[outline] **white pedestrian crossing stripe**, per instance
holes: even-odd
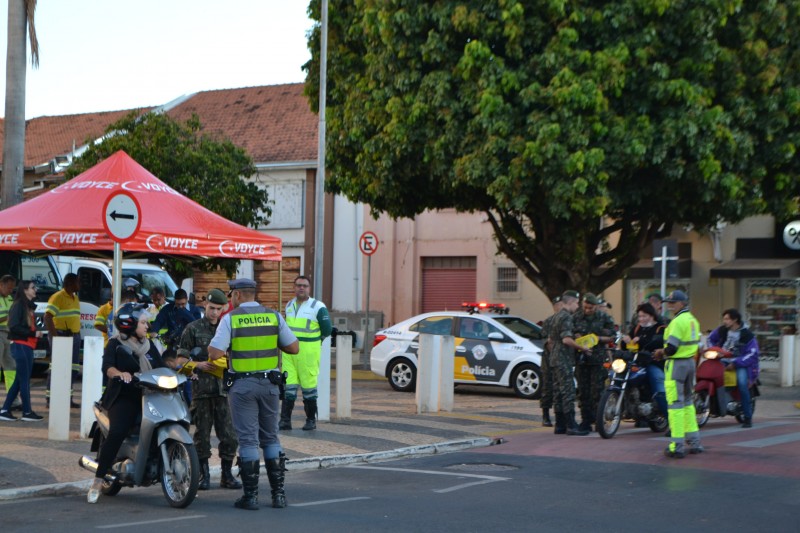
[[[800,432],[796,433],[792,433],[759,439],[736,443],[732,444],[732,446],[755,448],[760,448],[800,441]]]

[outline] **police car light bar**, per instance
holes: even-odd
[[[479,313],[483,311],[488,311],[495,314],[508,314],[510,310],[505,304],[499,303],[475,302],[462,302],[462,308],[466,311],[471,314]]]

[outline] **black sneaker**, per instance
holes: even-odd
[[[1,411],[0,414],[0,420],[9,421],[16,421],[19,420],[8,411]]]
[[[29,412],[31,413],[23,414],[20,420],[25,421],[39,421],[43,420],[43,417],[33,412]]]

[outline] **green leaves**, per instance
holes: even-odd
[[[230,141],[211,138],[201,134],[202,126],[196,115],[184,123],[177,122],[164,114],[149,113],[142,115],[135,111],[107,128],[106,137],[97,145],[92,138],[86,140],[88,148],[67,170],[66,177],[71,179],[119,150],[123,150],[139,163],[172,188],[221,216],[245,226],[256,227],[264,223],[271,212],[266,191],[247,179],[257,174],[251,159],[244,150],[233,145]],[[220,266],[233,274],[239,261],[212,259],[195,266],[208,270]],[[185,277],[189,271],[186,266],[181,266],[179,259],[164,259],[168,269],[179,277]]]
[[[328,114],[330,189],[371,205],[374,211],[411,217],[427,209],[448,208],[493,212],[499,246],[532,280],[551,294],[579,280],[574,288],[600,291],[623,274],[660,228],[683,223],[703,228],[723,219],[733,223],[756,212],[782,214],[797,206],[800,97],[800,54],[797,49],[800,8],[795,2],[723,0],[692,2],[628,0],[598,3],[579,3],[550,0],[456,0],[387,2],[331,0]],[[310,70],[306,87],[312,98],[316,91],[317,73]],[[317,33],[311,33],[310,47],[316,55]]]

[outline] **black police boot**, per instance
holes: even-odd
[[[317,399],[313,399],[307,400],[305,399],[303,400],[306,417],[306,421],[302,429],[305,430],[316,430]]]
[[[574,411],[570,412],[565,414],[567,427],[566,432],[567,435],[585,436],[589,434],[589,430],[581,429],[575,420],[575,416]]]
[[[259,460],[247,461],[240,460],[240,474],[243,486],[243,496],[236,500],[234,504],[235,508],[250,510],[258,510],[258,489],[260,462]]]
[[[592,432],[592,416],[590,412],[586,410],[582,409],[581,412],[581,422],[578,427],[582,431]]]
[[[557,411],[555,413],[556,422],[555,423],[554,434],[566,434],[567,431],[566,420],[564,413]]]
[[[231,471],[232,465],[232,460],[221,459],[221,472],[220,487],[230,489],[242,489],[242,484],[235,479]]]
[[[208,459],[200,459],[200,481],[198,486],[198,490],[210,490],[210,476]]]
[[[281,451],[279,458],[267,460],[266,467],[268,478],[270,484],[273,508],[285,508],[287,505],[284,489],[285,471],[285,464],[286,458],[285,454]]]
[[[542,426],[545,427],[553,427],[553,424],[550,418],[549,411],[549,409],[543,409],[542,412]]]
[[[295,400],[284,399],[282,402],[280,419],[279,424],[279,430],[292,430],[291,417],[295,402]]]

